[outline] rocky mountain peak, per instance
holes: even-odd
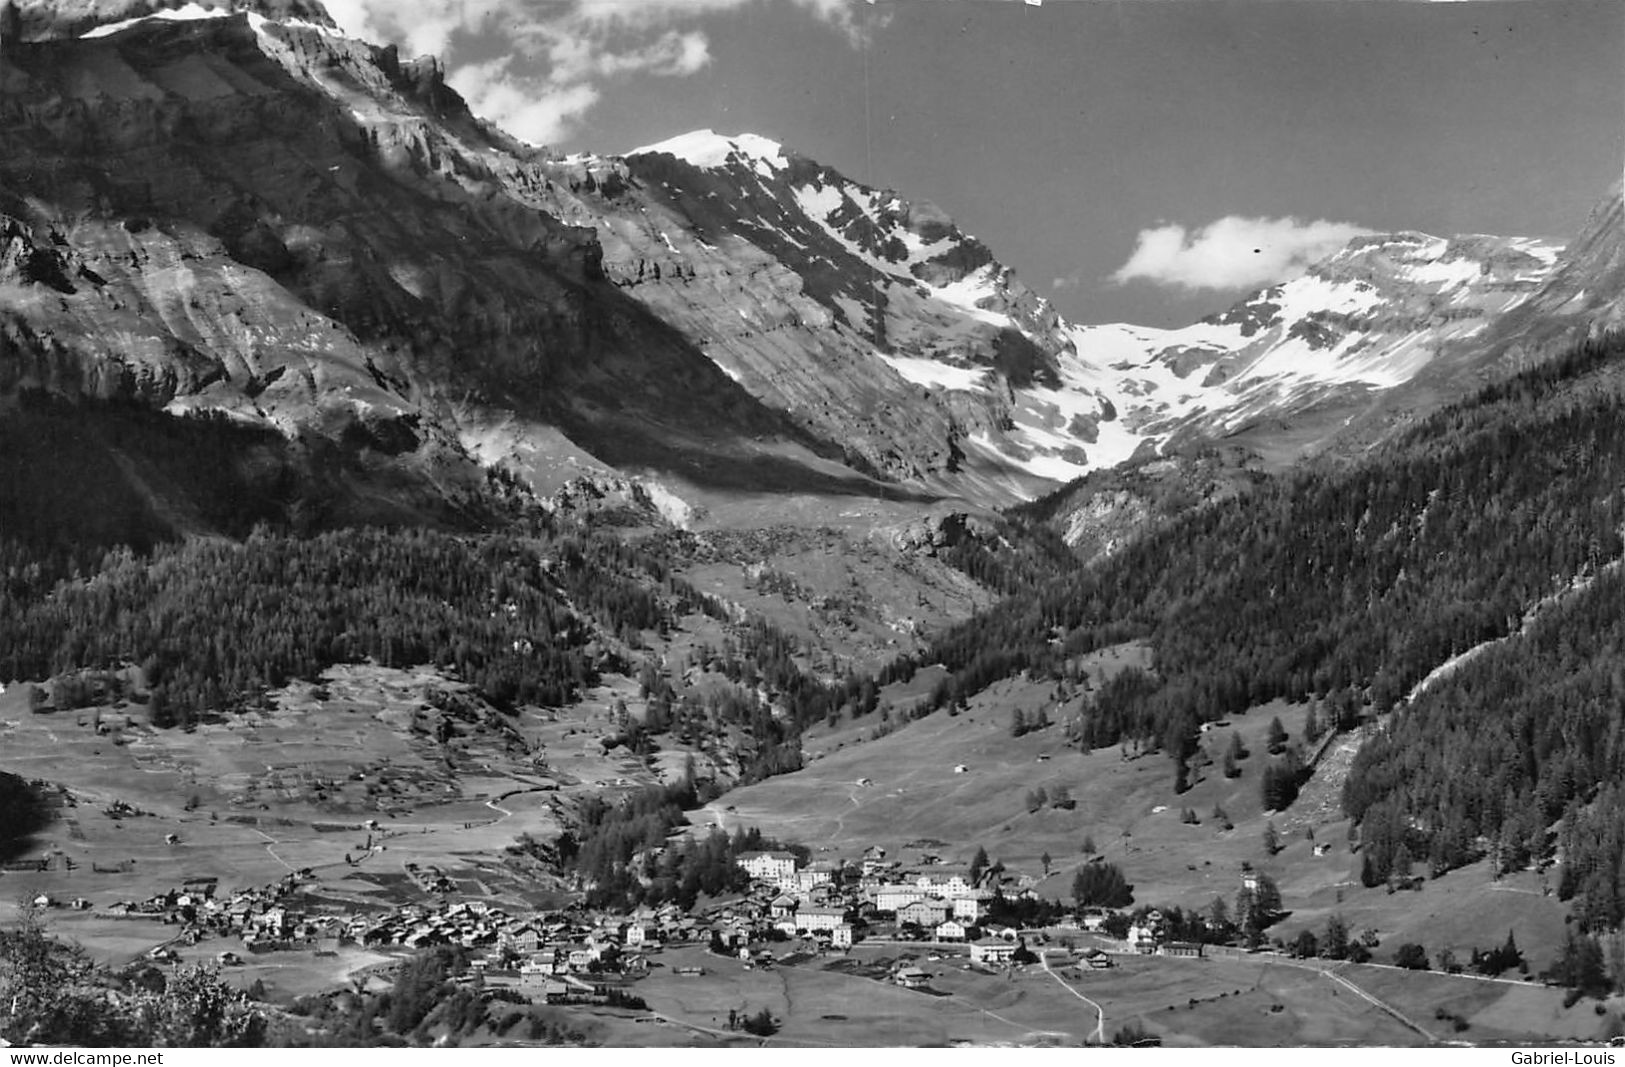
[[[1581,337],[1625,327],[1625,183],[1615,182],[1610,191],[1595,205],[1576,238],[1568,244],[1550,276],[1526,304],[1500,322],[1487,338],[1504,363],[1516,365],[1533,358],[1538,358]]]
[[[761,162],[772,170],[782,169],[786,162],[786,154],[782,144],[751,132],[725,136],[706,127],[626,152],[624,156],[659,154],[670,155],[697,167],[716,168],[739,162]]]

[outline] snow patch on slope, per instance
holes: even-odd
[[[123,31],[138,24],[154,20],[169,21],[190,21],[229,17],[234,12],[204,6],[197,3],[189,3],[180,8],[159,10],[148,15],[98,26],[80,35],[80,39],[90,39],[106,37]]]
[[[792,195],[797,206],[808,218],[817,223],[856,254],[864,254],[841,234],[828,225],[827,220],[847,199],[845,191],[832,184],[828,185],[805,185],[792,188]]]
[[[1009,315],[979,305],[981,301],[998,297],[999,292],[998,279],[999,268],[994,264],[988,264],[956,281],[934,288],[933,293],[936,297],[960,309],[974,318],[997,327],[1010,327],[1014,325]]]
[[[1406,277],[1417,282],[1448,288],[1467,284],[1479,277],[1483,270],[1477,261],[1466,259],[1453,259],[1421,264],[1405,268],[1403,273]]]
[[[700,167],[727,172],[751,198],[765,193],[777,201],[743,237],[753,243],[762,227],[807,258],[790,266],[828,291],[820,296],[839,326],[906,382],[934,392],[959,429],[966,455],[1010,475],[1064,481],[1176,440],[1242,431],[1262,420],[1349,401],[1407,382],[1449,345],[1482,330],[1490,317],[1518,303],[1555,261],[1558,250],[1540,241],[1482,237],[1441,238],[1419,233],[1362,236],[1292,281],[1265,289],[1222,313],[1175,330],[1127,325],[1076,326],[1063,321],[938,209],[851,181],[826,168],[793,167],[779,143],[751,135],[729,137],[702,129],[627,154],[665,153]],[[991,367],[996,357],[1033,358],[1000,334],[1013,329],[1035,344],[1060,383],[1044,373],[1018,388]],[[852,258],[814,254],[824,237]]]
[[[772,172],[785,167],[783,145],[764,137],[748,133],[731,136],[720,135],[709,128],[683,134],[654,144],[636,148],[623,154],[627,156],[646,154],[669,154],[700,168],[724,167],[735,155],[754,161],[760,167],[764,165]]]
[[[988,371],[984,368],[968,368],[956,366],[932,359],[894,356],[880,353],[880,358],[895,370],[907,381],[928,387],[940,387],[955,391],[979,392],[984,389],[983,380]]]
[[[248,14],[249,21],[256,33],[263,39],[267,25],[274,25],[286,28],[309,30],[334,39],[345,39],[345,35],[339,30],[303,19],[289,18],[274,20],[251,10]]]

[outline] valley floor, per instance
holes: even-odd
[[[432,673],[349,666],[278,696],[277,711],[186,731],[155,731],[122,722],[114,709],[35,713],[20,686],[0,695],[0,730],[13,764],[65,787],[69,800],[28,859],[0,874],[0,923],[12,919],[18,900],[46,897],[51,930],[116,966],[149,957],[221,965],[227,980],[280,1003],[345,987],[382,989],[413,947],[400,941],[414,928],[475,935],[562,907],[578,895],[540,864],[509,849],[523,834],[550,841],[564,825],[559,805],[578,795],[615,795],[657,780],[646,764],[599,745],[621,682],[613,678],[570,711],[520,718],[521,746],[476,732],[451,751],[424,737],[414,716]],[[1320,928],[1333,912],[1381,937],[1380,961],[1407,939],[1465,955],[1513,930],[1538,971],[1563,935],[1562,911],[1534,872],[1495,879],[1472,867],[1399,894],[1360,886],[1333,796],[1351,739],[1332,744],[1324,768],[1289,813],[1263,812],[1254,767],[1229,780],[1208,764],[1177,798],[1167,760],[1117,748],[1081,753],[1061,736],[1065,707],[1045,685],[998,684],[953,716],[944,712],[881,731],[876,715],[808,732],[805,769],[733,791],[691,816],[692,832],[749,827],[810,847],[815,860],[851,860],[881,848],[895,860],[964,863],[979,845],[1043,896],[1066,901],[1075,870],[1097,854],[1124,868],[1138,902],[1199,908],[1235,894],[1244,862],[1273,873],[1288,913],[1272,935]],[[1084,1044],[1142,1031],[1168,1045],[1385,1045],[1597,1039],[1620,1005],[1562,1007],[1563,991],[1520,980],[1497,981],[1210,948],[1202,959],[1136,955],[1074,927],[1022,931],[1040,961],[1023,966],[973,964],[963,945],[891,940],[886,924],[844,953],[804,940],[754,945],[750,960],[708,952],[703,938],[749,910],[723,900],[659,917],[672,942],[639,945],[613,982],[647,1007],[606,1007],[597,976],[492,971],[487,981],[535,1001],[561,1001],[601,1044],[768,1044],[778,1047]],[[184,918],[186,897],[252,901],[256,914],[296,904],[309,930],[272,940]],[[1306,707],[1263,707],[1203,736],[1213,750],[1235,730],[1258,752],[1274,715],[1297,737]],[[589,942],[629,917],[585,913],[558,936]],[[1013,736],[1012,712],[1054,708],[1055,724]],[[1143,659],[1143,650],[1125,646],[1097,656],[1090,667],[1103,672]],[[932,686],[930,670],[885,695],[899,710]],[[778,1028],[765,1039],[728,1026],[765,1008]],[[1040,784],[1074,804],[1029,810],[1023,797]],[[1113,967],[1092,969],[1080,954],[1093,945],[1115,951]],[[1286,847],[1269,857],[1259,845],[1264,825],[1275,824]],[[752,894],[764,919],[774,888]]]

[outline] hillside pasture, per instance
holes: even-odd
[[[475,704],[446,717],[430,703],[431,691],[466,693],[466,687],[427,668],[397,670],[362,665],[334,667],[316,683],[297,682],[271,695],[270,708],[183,730],[146,726],[142,704],[35,712],[25,685],[0,694],[0,768],[63,786],[70,797],[24,858],[50,860],[44,872],[12,870],[0,875],[0,921],[9,921],[19,900],[45,894],[62,904],[83,897],[91,910],[52,909],[50,923],[100,958],[121,964],[173,935],[149,919],[103,919],[110,904],[142,900],[197,878],[216,878],[218,895],[274,882],[307,868],[316,880],[307,888],[337,906],[369,909],[431,899],[408,875],[406,864],[442,869],[464,893],[519,910],[557,899],[553,881],[507,857],[503,851],[524,833],[549,841],[562,827],[560,807],[579,794],[624,792],[657,780],[639,759],[600,743],[611,727],[610,705],[631,683],[614,675],[570,710],[530,709],[508,718]]]
[[[1070,889],[1071,869],[1088,858],[1081,846],[1091,838],[1097,852],[1124,866],[1140,900],[1203,905],[1216,893],[1234,895],[1242,862],[1261,859],[1264,817],[1258,782],[1266,757],[1264,735],[1274,714],[1295,738],[1309,709],[1303,706],[1268,705],[1202,736],[1212,763],[1197,770],[1193,789],[1176,796],[1169,758],[1118,745],[1085,753],[1067,744],[1061,724],[1076,702],[1054,706],[1054,684],[1018,679],[996,683],[957,714],[939,711],[874,738],[877,716],[810,733],[804,745],[820,755],[800,771],[733,791],[710,805],[696,824],[758,825],[770,835],[852,855],[873,844],[897,854],[911,839],[950,841],[953,855],[966,861],[980,844],[1006,865],[1038,873],[1041,853],[1050,853],[1057,873],[1045,883],[1045,891],[1061,897]],[[1349,870],[1347,851],[1314,858],[1311,842],[1291,842],[1279,858],[1289,864],[1306,855],[1307,888],[1344,882]],[[1224,779],[1217,766],[1233,729],[1252,750],[1239,779]],[[1075,806],[1027,811],[1027,795],[1038,788],[1067,790]],[[1013,714],[1031,715],[1046,707],[1052,725],[1013,737]],[[1233,825],[1228,831],[1211,812],[1221,806]],[[1196,826],[1180,821],[1183,806],[1198,814]],[[1191,856],[1203,856],[1192,871]]]
[[[1109,970],[1062,970],[1063,981],[1035,966],[989,969],[969,964],[963,952],[862,943],[848,956],[764,969],[694,949],[665,952],[662,969],[637,986],[654,1011],[700,1027],[725,1027],[730,1008],[744,1015],[767,1007],[781,1026],[769,1043],[789,1046],[1080,1045],[1091,1042],[1098,1021],[1094,1010],[1072,993],[1073,988],[1103,1006],[1107,1037],[1136,1022],[1171,1046],[1417,1045],[1428,1041],[1368,1001],[1312,972],[1264,957],[1189,960],[1158,957],[1123,957]],[[920,967],[930,976],[925,989],[908,990],[889,980],[890,973],[902,965]],[[703,977],[682,977],[669,969],[681,965],[705,967]]]
[[[1054,685],[1019,679],[996,683],[955,716],[942,710],[876,737],[877,716],[810,731],[806,745],[813,757],[801,771],[730,792],[693,817],[697,825],[760,826],[767,834],[850,857],[875,844],[908,863],[920,857],[910,842],[947,842],[948,848],[931,847],[946,860],[966,862],[979,845],[1013,869],[1041,875],[1040,856],[1050,854],[1052,872],[1038,886],[1040,894],[1068,902],[1077,867],[1098,855],[1122,867],[1139,903],[1204,908],[1216,897],[1234,903],[1245,863],[1278,883],[1287,915],[1269,934],[1291,940],[1303,928],[1320,932],[1331,915],[1341,914],[1353,932],[1374,930],[1383,962],[1404,941],[1420,942],[1433,956],[1446,947],[1465,963],[1473,948],[1494,948],[1510,929],[1536,972],[1549,965],[1562,941],[1564,907],[1550,891],[1556,873],[1518,872],[1492,879],[1487,863],[1473,864],[1400,892],[1362,886],[1348,822],[1338,808],[1338,789],[1359,737],[1348,733],[1332,742],[1326,760],[1286,811],[1265,811],[1260,786],[1271,718],[1279,717],[1291,743],[1299,740],[1310,705],[1273,702],[1205,730],[1187,792],[1175,794],[1173,765],[1165,754],[1137,755],[1131,745],[1086,752],[1065,744],[1061,724],[1072,704],[1049,711],[1053,725],[1014,738],[1011,718],[1053,705]],[[1065,787],[1076,805],[1069,810],[1047,804],[1030,813],[1026,798],[1041,786],[1049,793]],[[1222,775],[1222,758],[1234,733],[1249,752],[1233,780]],[[1264,846],[1265,828],[1274,825],[1280,848],[1272,856]]]
[[[1621,1009],[1616,997],[1611,1013],[1598,1014],[1596,1000],[1584,999],[1564,1008],[1565,990],[1514,979],[1490,980],[1471,976],[1409,971],[1391,967],[1351,965],[1345,969],[1348,976],[1374,995],[1402,1006],[1411,1018],[1444,1040],[1465,1040],[1475,1042],[1584,1041],[1605,1040],[1608,1026]],[[1435,1017],[1441,1011],[1448,1016],[1460,1015],[1469,1023],[1466,1030],[1456,1031],[1452,1023]]]

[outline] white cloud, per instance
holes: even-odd
[[[455,33],[476,33],[500,16],[507,16],[515,5],[509,0],[332,0],[323,4],[337,24],[348,34],[366,39],[400,44],[408,54],[445,56],[451,49]]]
[[[510,71],[511,57],[502,57],[485,63],[469,64],[456,68],[447,80],[465,99],[473,112],[494,122],[515,136],[533,144],[548,144],[564,136],[575,121],[599,99],[600,91],[589,82],[555,84],[545,80],[516,75]]]
[[[1228,215],[1193,231],[1180,224],[1165,224],[1139,232],[1133,254],[1112,276],[1119,284],[1137,280],[1188,290],[1219,290],[1250,289],[1300,276],[1312,263],[1340,249],[1356,236],[1374,232],[1351,223],[1320,220],[1306,222],[1293,218],[1251,218]]]
[[[703,69],[711,61],[709,40],[703,31],[690,27],[694,18],[739,7],[762,0],[330,0],[324,5],[343,30],[353,36],[400,44],[409,54],[435,54],[446,62],[449,82],[468,99],[471,109],[529,142],[544,143],[565,137],[612,80],[639,76],[684,77]],[[856,44],[881,21],[878,15],[861,25],[850,0],[788,0],[841,32]],[[510,51],[493,59],[462,61],[457,52],[465,37],[506,42]]]
[[[703,33],[668,30],[647,45],[617,52],[601,46],[600,42],[585,36],[561,35],[547,42],[546,55],[550,65],[550,79],[558,84],[635,73],[668,76],[683,76],[694,73],[710,63],[709,42]]]

